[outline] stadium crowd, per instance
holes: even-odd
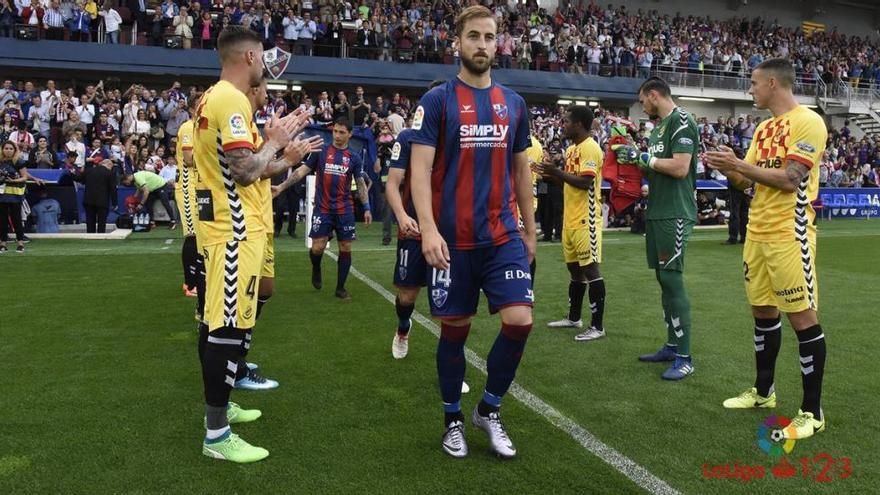
[[[149,88],[139,84],[122,86],[115,80],[102,81],[82,87],[59,87],[53,79],[45,82],[5,80],[0,91],[0,144],[10,140],[20,152],[19,159],[28,169],[66,169],[62,182],[72,183],[87,164],[95,165],[110,159],[114,174],[120,181],[126,175],[141,171],[153,172],[170,182],[177,172],[174,154],[179,126],[190,118],[186,102],[198,97],[205,88],[194,86],[185,88],[177,81],[167,88]],[[255,121],[260,127],[274,114],[281,116],[300,106],[309,114],[314,125],[323,126],[344,115],[356,124],[355,134],[375,143],[376,157],[381,163],[388,162],[394,137],[409,124],[415,102],[401,92],[368,95],[359,86],[353,94],[343,92],[272,91],[269,103],[256,112]],[[848,124],[840,129],[830,128],[828,148],[820,170],[820,184],[837,187],[876,187],[880,182],[880,137],[855,139]],[[747,148],[759,119],[753,115],[720,116],[712,123],[707,116],[697,118],[702,151],[716,150],[719,145],[729,146],[742,155]],[[559,163],[567,145],[562,132],[561,106],[530,106],[532,133]],[[536,193],[551,212],[545,224],[552,224],[561,213],[561,192],[555,184],[537,182]],[[726,215],[723,202],[724,194],[707,193],[701,200],[706,211],[702,223],[722,223]],[[626,115],[599,107],[594,110],[596,116],[594,130],[597,141],[604,144],[613,122]],[[652,123],[643,121],[632,125],[631,137],[645,150]],[[630,226],[636,218],[630,215],[615,219],[612,213],[607,220],[609,225]],[[723,179],[715,172],[707,169],[699,160],[698,179]],[[297,206],[288,201],[276,207],[289,210]],[[382,166],[378,174],[372,168],[374,181],[385,172]],[[290,224],[287,231],[293,235],[296,225]],[[298,203],[299,197],[287,199]]]
[[[842,80],[866,86],[880,82],[880,57],[877,40],[848,35],[838,31],[804,33],[802,29],[786,27],[770,19],[735,17],[723,19],[628,9],[623,5],[578,2],[549,13],[532,0],[510,7],[506,0],[481,0],[494,11],[499,21],[497,66],[504,68],[551,70],[607,76],[647,76],[652,69],[743,77],[765,58],[786,56],[794,62],[801,85],[811,86],[819,77],[827,82]],[[0,35],[11,36],[16,25],[33,26],[41,38],[96,41],[98,24],[103,23],[107,42],[114,43],[136,21],[140,44],[165,45],[167,37],[176,37],[181,48],[214,48],[219,31],[226,25],[245,25],[259,33],[267,47],[277,45],[301,55],[341,56],[345,45],[347,56],[385,60],[453,63],[459,54],[450,34],[455,15],[462,8],[478,1],[424,0],[306,0],[301,2],[226,0],[127,0],[121,5],[115,0],[97,3],[93,0],[4,0],[0,16]]]

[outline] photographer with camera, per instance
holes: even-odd
[[[5,141],[0,152],[0,255],[7,251],[8,232],[10,221],[16,236],[17,246],[16,250],[19,254],[24,252],[24,230],[22,220],[22,204],[24,197],[27,180],[31,178],[27,170],[26,163],[22,160],[16,144],[12,141]],[[34,178],[35,183],[42,184],[41,180]]]
[[[383,236],[382,245],[389,245],[391,241],[392,210],[386,199],[386,185],[391,161],[394,157],[394,137],[391,131],[390,125],[383,121],[379,123],[379,132],[376,139],[377,149],[377,158],[374,164],[374,171],[379,181],[380,187],[376,197],[377,204],[375,206],[375,210],[383,223]]]

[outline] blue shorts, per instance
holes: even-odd
[[[355,218],[353,213],[337,214],[315,213],[312,218],[312,223],[309,238],[322,238],[329,237],[334,231],[338,241],[351,241],[356,239],[355,232]]]
[[[428,266],[423,255],[421,241],[416,239],[405,239],[397,241],[397,258],[393,278],[395,287],[422,287],[426,285],[427,274]]]
[[[450,268],[444,271],[429,267],[429,302],[432,316],[443,319],[456,319],[469,317],[476,314],[479,301],[480,289],[487,295],[490,313],[494,313],[507,306],[521,305],[532,306],[534,299],[527,253],[524,243],[521,239],[514,239],[502,245],[471,250],[460,250],[450,249]]]

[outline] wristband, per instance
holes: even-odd
[[[657,158],[653,156],[651,156],[648,162],[648,167],[653,170],[655,169]]]
[[[370,205],[369,203],[365,203],[363,206],[364,211],[367,212],[371,211]]]

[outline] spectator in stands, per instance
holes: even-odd
[[[162,23],[163,17],[160,10],[156,8],[151,22],[150,33],[150,44],[154,46],[163,46],[164,36],[164,27]]]
[[[82,132],[78,129],[71,132],[69,140],[65,145],[65,151],[69,154],[76,153],[77,157],[74,163],[77,168],[81,168],[85,166],[86,150],[85,145],[82,141]]]
[[[0,90],[0,105],[5,106],[7,102],[12,101],[16,101],[18,98],[18,93],[14,88],[11,80],[7,80],[3,82],[3,86]]]
[[[210,49],[214,48],[216,38],[218,34],[217,30],[214,27],[214,22],[209,11],[204,10],[199,18],[195,19],[193,29],[195,37],[198,39],[200,48],[206,49]]]
[[[34,147],[36,143],[33,135],[27,131],[27,123],[22,119],[18,124],[18,129],[10,134],[9,139],[16,144],[21,154],[23,160],[28,161],[30,158],[31,151]]]
[[[104,19],[106,34],[106,43],[118,44],[120,27],[123,21],[119,13],[111,7],[109,2],[105,2],[102,9],[98,14]]]
[[[177,136],[180,126],[185,122],[190,119],[190,115],[187,109],[187,101],[183,99],[179,99],[176,103],[176,108],[172,110],[167,122],[165,130],[165,134],[169,139]]]
[[[74,131],[80,131],[82,136],[86,135],[87,127],[80,119],[79,114],[74,111],[69,113],[68,118],[62,123],[62,133],[63,139],[70,139],[71,135]]]
[[[68,22],[68,27],[70,34],[70,40],[75,41],[86,42],[90,41],[90,33],[91,15],[83,9],[83,4],[82,0],[78,0],[72,12],[72,15]]]
[[[22,10],[21,17],[24,24],[39,29],[45,29],[44,21],[45,11],[39,0],[31,0],[29,5]]]
[[[318,100],[315,106],[314,115],[315,124],[327,126],[333,121],[333,106],[329,99],[327,91],[322,91],[319,95]]]
[[[12,35],[16,17],[18,13],[11,0],[3,0],[0,3],[0,36],[5,37],[12,37]]]
[[[297,38],[295,45],[295,55],[311,55],[312,53],[313,45],[317,29],[316,23],[311,19],[311,14],[307,11],[303,13],[303,18],[297,20],[296,27],[298,31]]]
[[[110,158],[110,155],[106,147],[102,145],[100,139],[92,139],[91,146],[86,149],[86,154],[85,158],[86,166],[94,166],[99,164],[105,160]]]
[[[138,190],[135,195],[139,200],[138,211],[146,209],[152,220],[154,217],[153,202],[156,200],[160,201],[171,219],[169,230],[175,229],[177,225],[176,212],[171,206],[166,188],[167,181],[157,174],[149,171],[139,171],[132,174],[125,175],[122,180],[122,184],[126,186],[130,186],[134,185]]]
[[[290,47],[294,46],[298,38],[298,29],[296,24],[298,17],[295,13],[294,9],[288,8],[285,15],[282,19],[283,33],[283,37],[288,46]]]
[[[56,168],[55,156],[49,148],[48,143],[48,139],[44,136],[38,136],[36,147],[29,157],[28,168],[43,169],[49,169]]]
[[[150,130],[150,123],[146,116],[145,110],[139,109],[136,112],[136,119],[131,124],[128,131],[128,134],[133,134],[139,136],[149,136]]]
[[[397,60],[401,62],[410,62],[414,61],[413,53],[413,49],[415,37],[407,21],[403,20],[400,25],[392,34],[397,50]]]
[[[75,111],[79,119],[85,126],[86,130],[84,135],[89,135],[93,126],[96,113],[95,105],[92,102],[92,98],[87,94],[83,94],[79,100],[79,104],[75,106]]]
[[[356,128],[364,125],[368,119],[372,109],[371,105],[367,101],[364,95],[364,90],[362,86],[357,86],[354,104],[352,107],[353,121]]]
[[[33,103],[28,111],[28,121],[31,127],[35,132],[44,137],[49,138],[49,105],[43,103],[43,98],[39,96],[34,96]]]
[[[337,102],[333,106],[333,120],[343,117],[350,121],[351,106],[344,91],[339,91],[337,95]]]
[[[17,126],[14,124],[12,115],[8,114],[3,114],[3,122],[1,127],[0,125],[0,142],[4,142],[9,139],[13,132],[17,131]]]
[[[271,14],[267,11],[264,11],[261,18],[253,23],[252,28],[260,36],[264,49],[268,49],[275,46],[275,28],[271,18]]]
[[[105,233],[107,217],[111,206],[114,210],[117,206],[116,177],[112,170],[113,162],[106,158],[97,165],[88,167],[78,174],[76,180],[84,184],[84,197],[83,202],[86,213],[86,219],[87,233]]]
[[[172,21],[175,35],[182,37],[182,47],[189,50],[192,46],[193,30],[192,32],[193,20],[189,14],[187,6],[181,6]]]
[[[177,4],[172,0],[164,0],[160,6],[157,10],[162,13],[162,23],[164,27],[168,27],[172,25],[174,19],[179,13],[179,8]]]

